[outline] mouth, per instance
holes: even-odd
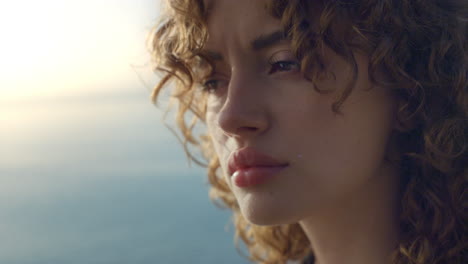
[[[232,178],[233,183],[238,187],[243,188],[250,187],[262,184],[273,178],[275,176],[281,171],[288,167],[290,165],[283,165],[281,166],[274,166],[254,167],[250,167],[238,170],[233,173]]]
[[[263,183],[290,165],[286,162],[280,161],[268,155],[249,147],[238,150],[232,153],[228,160],[228,172],[236,186],[241,187],[246,187]]]

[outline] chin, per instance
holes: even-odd
[[[296,223],[300,220],[292,216],[296,215],[290,211],[291,207],[283,206],[273,200],[268,199],[269,198],[263,199],[260,197],[254,197],[251,195],[246,195],[239,202],[240,210],[243,216],[249,223],[262,226],[268,226],[290,224]]]

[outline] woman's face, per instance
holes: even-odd
[[[357,82],[352,93],[341,107],[342,116],[335,114],[331,107],[352,77],[350,66],[328,48],[324,50],[327,69],[336,76],[316,82],[319,89],[336,91],[334,93],[320,94],[315,90],[310,82],[305,80],[299,72],[298,63],[293,55],[288,41],[273,37],[269,39],[264,37],[280,30],[280,23],[266,12],[263,1],[237,0],[212,0],[212,9],[208,22],[209,38],[205,49],[216,61],[216,71],[207,81],[208,95],[206,121],[224,176],[239,204],[242,213],[251,223],[268,225],[292,223],[313,215],[323,209],[333,207],[367,189],[384,177],[386,165],[384,159],[386,148],[393,126],[395,103],[389,92],[384,88],[372,85],[367,76],[368,56],[355,54],[359,70]],[[234,152],[244,148],[253,149],[287,165],[259,184],[247,185],[229,173],[228,161]]]

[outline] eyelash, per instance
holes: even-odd
[[[292,66],[296,67],[295,71],[299,71],[300,70],[300,66],[299,62],[292,60],[280,60],[276,61],[270,62],[271,68],[268,74],[272,74],[278,71],[278,68],[274,68],[277,67],[282,67],[280,66],[281,64],[284,68],[285,63],[288,66]],[[292,71],[290,68],[289,70],[285,70],[287,71]],[[283,71],[285,71],[284,70],[280,70]]]
[[[271,68],[270,69],[268,73],[269,75],[272,74],[279,72],[290,71],[299,71],[300,69],[300,63],[296,61],[292,60],[277,60],[279,61],[274,61],[269,63]],[[218,79],[209,79],[201,83],[202,89],[202,90],[208,92],[212,92],[216,90],[217,86],[217,84],[221,81]],[[291,68],[285,70],[284,68],[287,67],[292,67],[290,66],[295,67],[295,69],[291,69]],[[215,87],[212,86],[215,85]]]
[[[210,87],[214,84],[212,83],[216,83],[220,81],[216,79],[210,79],[206,81],[201,84],[203,92],[204,91],[210,93],[216,90],[216,87]]]

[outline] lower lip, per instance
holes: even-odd
[[[287,165],[282,166],[258,167],[253,167],[242,169],[237,170],[232,176],[234,184],[238,187],[244,188],[265,183],[275,175],[287,167]]]

